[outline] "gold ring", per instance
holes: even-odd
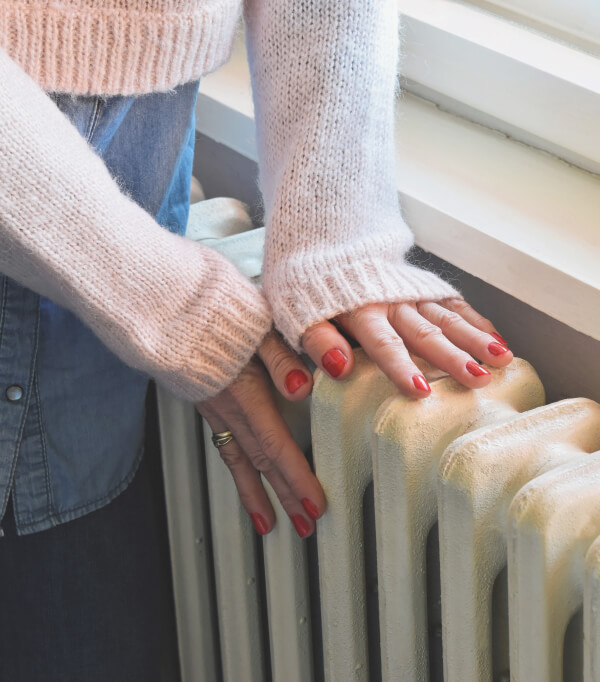
[[[232,432],[228,430],[212,434],[211,439],[215,447],[220,448],[229,443],[234,439]]]

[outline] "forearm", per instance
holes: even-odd
[[[270,325],[269,308],[251,283],[241,277],[233,267],[214,252],[161,229],[149,215],[121,193],[101,161],[49,98],[0,50],[0,272],[67,307],[80,316],[111,349],[127,363],[154,376],[181,395],[199,401],[219,391],[233,379],[248,360]]]
[[[264,289],[273,307],[275,322],[295,348],[308,325],[374,301],[422,300],[457,295],[453,289],[434,276],[405,264],[403,255],[412,244],[412,235],[400,216],[395,183],[394,150],[394,101],[396,84],[397,8],[394,0],[339,0],[334,3],[310,2],[282,3],[277,0],[248,0],[246,7],[246,23],[258,128],[261,182],[265,203],[268,231],[265,255]]]

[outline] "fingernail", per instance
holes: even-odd
[[[311,500],[307,498],[303,498],[301,501],[307,513],[311,519],[316,520],[318,519],[320,514],[318,509]]]
[[[424,376],[420,375],[413,375],[412,379],[414,386],[419,390],[429,393],[431,392],[431,388]]]
[[[496,342],[491,342],[488,346],[488,350],[491,354],[495,356],[499,356],[504,354],[510,350],[506,346]]]
[[[322,358],[322,364],[327,373],[334,378],[338,377],[343,371],[346,366],[348,359],[340,349],[335,348],[324,354]]]
[[[299,514],[295,514],[297,515],[292,516],[292,521],[297,532],[300,538],[304,538],[310,534],[310,526],[304,517]]]
[[[302,371],[298,370],[293,370],[286,376],[285,383],[286,388],[290,393],[294,393],[303,385],[308,382],[308,378]]]
[[[252,513],[250,515],[254,526],[256,530],[260,535],[264,535],[268,533],[268,528],[266,522],[262,516],[258,513]]]
[[[501,336],[497,333],[496,332],[492,332],[491,335],[499,341],[502,345],[507,346],[508,346],[508,342]]]
[[[468,361],[466,364],[466,368],[469,373],[476,377],[483,376],[487,376],[491,373],[483,367],[477,363],[473,361]]]

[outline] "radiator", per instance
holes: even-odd
[[[492,381],[484,390],[467,390],[449,377],[427,370],[432,396],[420,401],[404,398],[359,350],[351,379],[340,384],[317,372],[311,403],[281,406],[297,440],[312,460],[328,500],[328,511],[318,523],[317,540],[301,541],[266,483],[278,520],[272,533],[259,539],[239,501],[232,479],[191,406],[158,390],[159,415],[182,678],[183,682],[378,682],[581,682],[600,682],[600,405],[587,399],[571,399],[544,406],[544,390],[532,366],[517,358],[505,370],[492,369]]]

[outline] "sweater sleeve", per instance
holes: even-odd
[[[260,292],[225,259],[210,249],[162,229],[147,213],[121,192],[103,163],[51,100],[6,54],[0,49],[0,272],[75,312],[125,363],[145,372],[183,398],[198,401],[217,393],[238,375],[271,325],[270,309]]]
[[[413,243],[412,235],[401,216],[396,191],[394,149],[394,104],[397,70],[398,12],[395,0],[295,0],[247,0],[245,12],[247,42],[253,84],[259,153],[260,181],[265,204],[267,232],[263,285],[276,325],[296,350],[303,333],[308,326],[372,302],[435,300],[460,295],[448,284],[431,273],[408,264],[404,256]]]

